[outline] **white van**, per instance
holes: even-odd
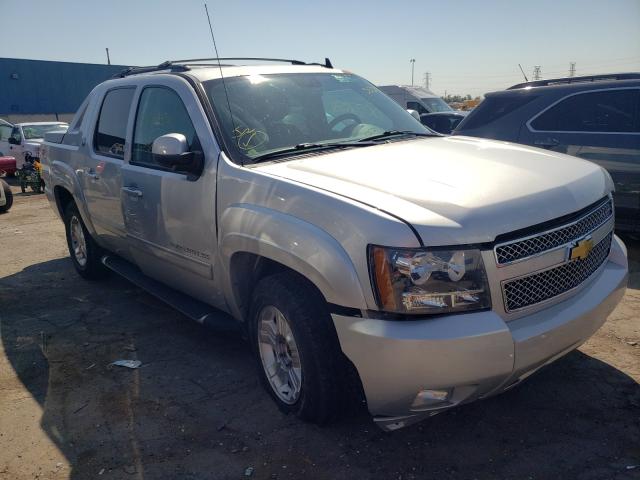
[[[388,85],[386,86],[378,86],[379,89],[389,96],[404,108],[417,111],[420,115],[439,112],[450,112],[454,110],[441,98],[429,90],[423,87],[415,86]]]

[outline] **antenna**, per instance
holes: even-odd
[[[233,130],[232,139],[236,132],[236,128],[228,94],[222,68],[220,61],[211,21],[206,2],[204,5],[208,22],[212,40],[215,53],[225,94],[227,104],[231,120]]]
[[[519,67],[523,75],[526,82],[528,82],[528,79],[522,67],[521,68],[521,64],[518,64]]]

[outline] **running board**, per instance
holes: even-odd
[[[240,332],[240,323],[230,315],[207,304],[163,284],[147,276],[137,267],[131,263],[117,256],[111,255],[106,255],[100,260],[106,267],[180,312],[195,321],[206,326],[219,331]]]

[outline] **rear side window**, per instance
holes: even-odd
[[[188,151],[199,150],[200,146],[193,124],[184,104],[176,92],[164,87],[149,87],[144,89],[140,97],[136,118],[131,163],[135,163],[150,166],[157,166],[152,154],[152,146],[155,139],[163,135],[174,133],[183,134],[187,140]]]
[[[81,125],[84,118],[84,116],[88,106],[88,102],[86,100],[81,106],[77,113],[75,115],[69,130],[74,130],[79,129]]]
[[[134,88],[120,88],[109,91],[106,95],[102,104],[98,121],[96,127],[94,137],[94,149],[98,153],[122,159],[124,156],[124,149],[127,123],[131,104],[134,92]]]
[[[567,98],[545,112],[531,122],[531,127],[536,130],[543,131],[605,132],[631,132],[638,131],[637,123],[635,117],[637,109],[639,89],[627,89],[625,90],[610,90],[577,94]]]
[[[515,111],[538,97],[531,95],[507,95],[496,97],[487,97],[460,123],[459,130],[474,129],[482,127],[501,118],[506,115]]]

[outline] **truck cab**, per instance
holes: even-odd
[[[239,326],[249,340],[262,383],[282,411],[321,424],[341,416],[353,393],[363,392],[368,409],[380,427],[391,431],[456,406],[503,392],[591,337],[622,297],[628,274],[625,246],[613,233],[613,181],[603,168],[576,158],[502,142],[435,135],[371,83],[330,64],[265,59],[259,66],[243,63],[254,59],[214,59],[166,62],[156,67],[130,69],[96,87],[84,102],[66,133],[49,133],[41,151],[46,195],[64,222],[71,261],[79,274],[90,281],[101,278],[109,271],[120,274],[197,321]]]
[[[34,157],[40,157],[40,148],[46,133],[57,131],[65,131],[68,126],[66,122],[27,122],[14,124],[10,127],[7,125],[0,125],[0,154],[11,156],[16,158],[16,168],[21,168],[27,156]]]

